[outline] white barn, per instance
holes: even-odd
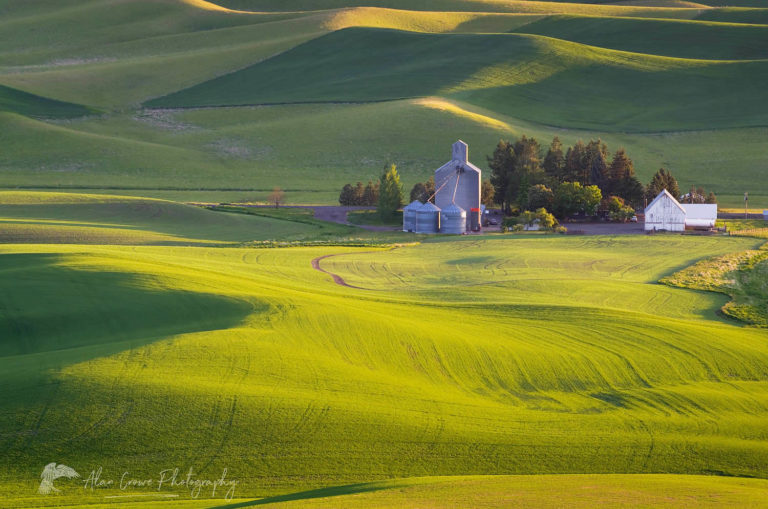
[[[685,218],[686,214],[685,210],[677,200],[665,189],[645,208],[645,231],[661,230],[670,231],[684,231],[685,227]]]
[[[452,145],[452,160],[436,170],[434,177],[436,189],[435,204],[442,210],[454,204],[466,211],[466,230],[480,230],[481,214],[480,206],[481,198],[481,170],[468,161],[468,145],[464,142],[459,140]]]
[[[645,231],[683,231],[687,228],[714,228],[717,217],[717,204],[681,204],[665,189],[645,208]]]

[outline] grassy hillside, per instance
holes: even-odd
[[[709,260],[705,260],[663,279],[662,282],[675,286],[710,291],[718,291],[729,295],[733,300],[721,308],[722,313],[733,318],[755,326],[768,327],[768,304],[766,300],[766,283],[768,279],[768,251],[763,249],[729,254]]]
[[[349,486],[345,489],[314,490],[285,497],[275,497],[275,502],[264,501],[267,508],[382,508],[399,506],[404,507],[497,507],[520,508],[535,507],[545,509],[566,507],[587,509],[598,506],[643,507],[679,507],[684,505],[702,508],[735,505],[742,507],[761,507],[766,483],[762,480],[741,480],[708,477],[641,475],[630,476],[608,475],[596,476],[592,475],[576,476],[559,475],[530,477],[499,476],[487,477],[448,477],[405,479]],[[553,494],[553,486],[558,486],[557,491],[568,495]]]
[[[632,52],[683,58],[715,60],[734,60],[765,59],[768,55],[768,26],[754,25],[710,23],[699,21],[682,21],[628,18],[589,17],[584,16],[550,16],[528,24],[515,31],[562,39],[589,45]]]
[[[15,0],[3,4],[0,19],[0,82],[0,99],[0,182],[1,186],[126,194],[199,201],[262,200],[276,184],[288,190],[289,202],[332,203],[345,182],[376,178],[383,164],[393,161],[402,169],[407,187],[444,161],[445,146],[457,138],[468,139],[479,165],[498,138],[530,133],[547,140],[556,134],[566,141],[603,137],[614,147],[626,144],[644,181],[661,165],[670,167],[684,187],[694,184],[713,189],[727,205],[739,206],[739,197],[748,189],[759,207],[763,189],[762,128],[767,120],[761,87],[766,62],[744,60],[764,57],[763,26],[675,21],[669,18],[717,20],[719,16],[761,16],[764,9],[715,9],[664,1],[621,5],[516,1],[374,2],[276,3],[268,0],[215,3],[170,0],[123,2],[103,0],[26,2]],[[217,108],[192,114],[142,110],[138,105],[147,104],[188,106],[274,102],[361,101],[360,105],[275,107],[268,110]],[[51,119],[82,114],[84,108],[97,109],[101,116],[69,121]],[[388,104],[372,102],[404,97],[419,99]],[[87,106],[61,105],[42,98]],[[328,150],[343,141],[344,150]],[[661,58],[657,55],[708,60]],[[362,30],[354,26],[393,30]]]
[[[768,62],[716,62],[655,57],[612,51],[528,35],[426,34],[360,28],[338,31],[314,40],[267,61],[146,104],[151,107],[189,107],[304,102],[333,102],[390,100],[406,97],[440,95],[458,98],[498,112],[553,126],[630,131],[664,131],[685,129],[760,126],[765,125],[768,113],[762,106],[761,76],[768,74]],[[749,74],[752,80],[733,83],[733,74]]]
[[[194,17],[175,8],[157,21],[154,11],[132,2],[120,5],[133,7],[125,13],[123,7],[112,14],[119,19],[135,20],[126,27],[116,26],[116,33],[104,31],[101,24],[93,23],[92,31],[98,31],[99,37],[92,37],[87,29],[82,37],[68,38],[65,33],[77,32],[76,26],[83,23],[81,16],[93,13],[79,13],[67,23],[57,17],[43,18],[42,26],[34,30],[50,31],[49,38],[30,40],[31,27],[41,25],[39,17],[30,17],[28,25],[0,24],[0,34],[6,34],[7,39],[25,47],[41,47],[35,54],[26,54],[22,51],[10,51],[5,69],[0,70],[0,83],[59,99],[114,109],[130,107],[152,97],[166,94],[261,60],[326,32],[323,25],[328,16],[236,16],[220,14],[226,20],[243,20],[251,23],[229,27],[195,26],[192,20],[214,15],[193,9]],[[52,41],[64,40],[63,48]],[[113,10],[101,2],[101,9]],[[151,5],[163,6],[163,2],[151,2]],[[167,16],[176,21],[163,23]],[[155,26],[158,34],[147,28]],[[178,21],[187,19],[189,26]]]
[[[242,242],[271,239],[280,240],[331,237],[353,234],[353,228],[316,221],[296,212],[287,211],[281,214],[261,215],[227,214],[167,201],[136,198],[62,193],[0,192],[0,242],[111,244],[173,244],[190,245],[210,243]]]
[[[277,2],[270,0],[217,0],[216,4],[235,9],[258,12],[268,11],[301,11],[333,9],[362,6],[367,7],[378,7],[420,11],[490,12],[513,13],[536,13],[551,14],[556,13],[579,14],[592,13],[596,15],[613,16],[626,16],[641,15],[645,17],[679,18],[691,17],[697,14],[696,9],[613,5],[604,5],[606,2],[590,2],[570,1],[560,2],[517,0],[382,0],[292,0]]]
[[[71,485],[55,500],[33,496],[41,465],[52,456],[85,472],[102,465],[105,479],[127,470],[139,476],[154,476],[158,464],[193,468],[202,475],[218,476],[223,468],[239,480],[238,497],[255,497],[402,476],[579,472],[658,472],[765,476],[767,332],[720,321],[715,313],[728,297],[651,284],[700,258],[756,247],[755,239],[658,237],[436,239],[426,244],[364,254],[373,248],[213,249],[209,248],[7,245],[0,248],[0,270],[15,275],[1,287],[5,304],[2,319],[16,325],[4,339],[7,356],[0,357],[1,397],[0,482],[5,493],[19,496],[10,506],[101,501],[110,490],[85,493]],[[329,254],[322,267],[367,290],[344,288],[310,266],[311,259]],[[72,321],[85,310],[93,311],[79,334],[72,334]],[[168,315],[168,330],[157,330],[153,316]],[[146,322],[131,320],[149,306],[155,310]]]
[[[768,154],[753,149],[767,136],[764,128],[649,134],[632,134],[552,129],[460,102],[431,98],[384,103],[332,105],[293,105],[250,108],[205,109],[118,115],[52,124],[13,115],[0,115],[0,142],[4,148],[0,153],[0,185],[66,189],[73,192],[150,196],[171,200],[214,201],[265,201],[274,185],[284,188],[289,203],[335,203],[344,183],[376,179],[387,161],[396,162],[408,191],[414,182],[424,180],[447,159],[450,143],[460,138],[470,143],[470,159],[481,167],[499,139],[529,134],[546,144],[556,134],[566,144],[601,137],[614,149],[623,145],[634,160],[639,176],[645,183],[661,165],[670,168],[685,189],[694,184],[716,191],[722,203],[743,206],[743,192],[748,188],[753,206],[768,205],[768,188],[762,188],[761,170],[768,162]],[[36,150],[38,139],[47,139],[46,151]],[[715,152],[700,149],[712,146],[720,147]],[[730,178],[721,179],[726,168]]]
[[[768,24],[768,9],[764,8],[758,9],[736,8],[723,8],[704,11],[697,19],[723,22],[734,23],[763,24]],[[760,6],[765,7],[762,3]]]

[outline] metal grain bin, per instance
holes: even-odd
[[[429,202],[427,202],[420,207],[416,212],[416,233],[438,233],[440,228],[440,208]]]
[[[417,211],[422,205],[421,201],[415,200],[413,202],[407,205],[403,209],[403,231],[408,232],[412,232],[416,230],[416,215]]]
[[[467,224],[467,215],[465,210],[455,204],[452,204],[442,210],[441,215],[441,233],[452,234],[462,234],[466,232]]]

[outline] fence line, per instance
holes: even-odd
[[[728,232],[730,236],[763,236],[768,237],[768,228],[751,228],[753,229],[732,230]]]

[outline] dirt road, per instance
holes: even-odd
[[[312,267],[316,270],[322,272],[331,276],[336,284],[346,287],[356,289],[369,290],[369,289],[356,286],[348,284],[342,277],[338,275],[328,271],[324,269],[320,266],[320,261],[329,257],[338,256],[342,254],[348,254],[346,253],[339,253],[337,254],[331,254],[318,257],[312,260],[311,263]],[[355,253],[358,254],[364,254],[362,253]]]

